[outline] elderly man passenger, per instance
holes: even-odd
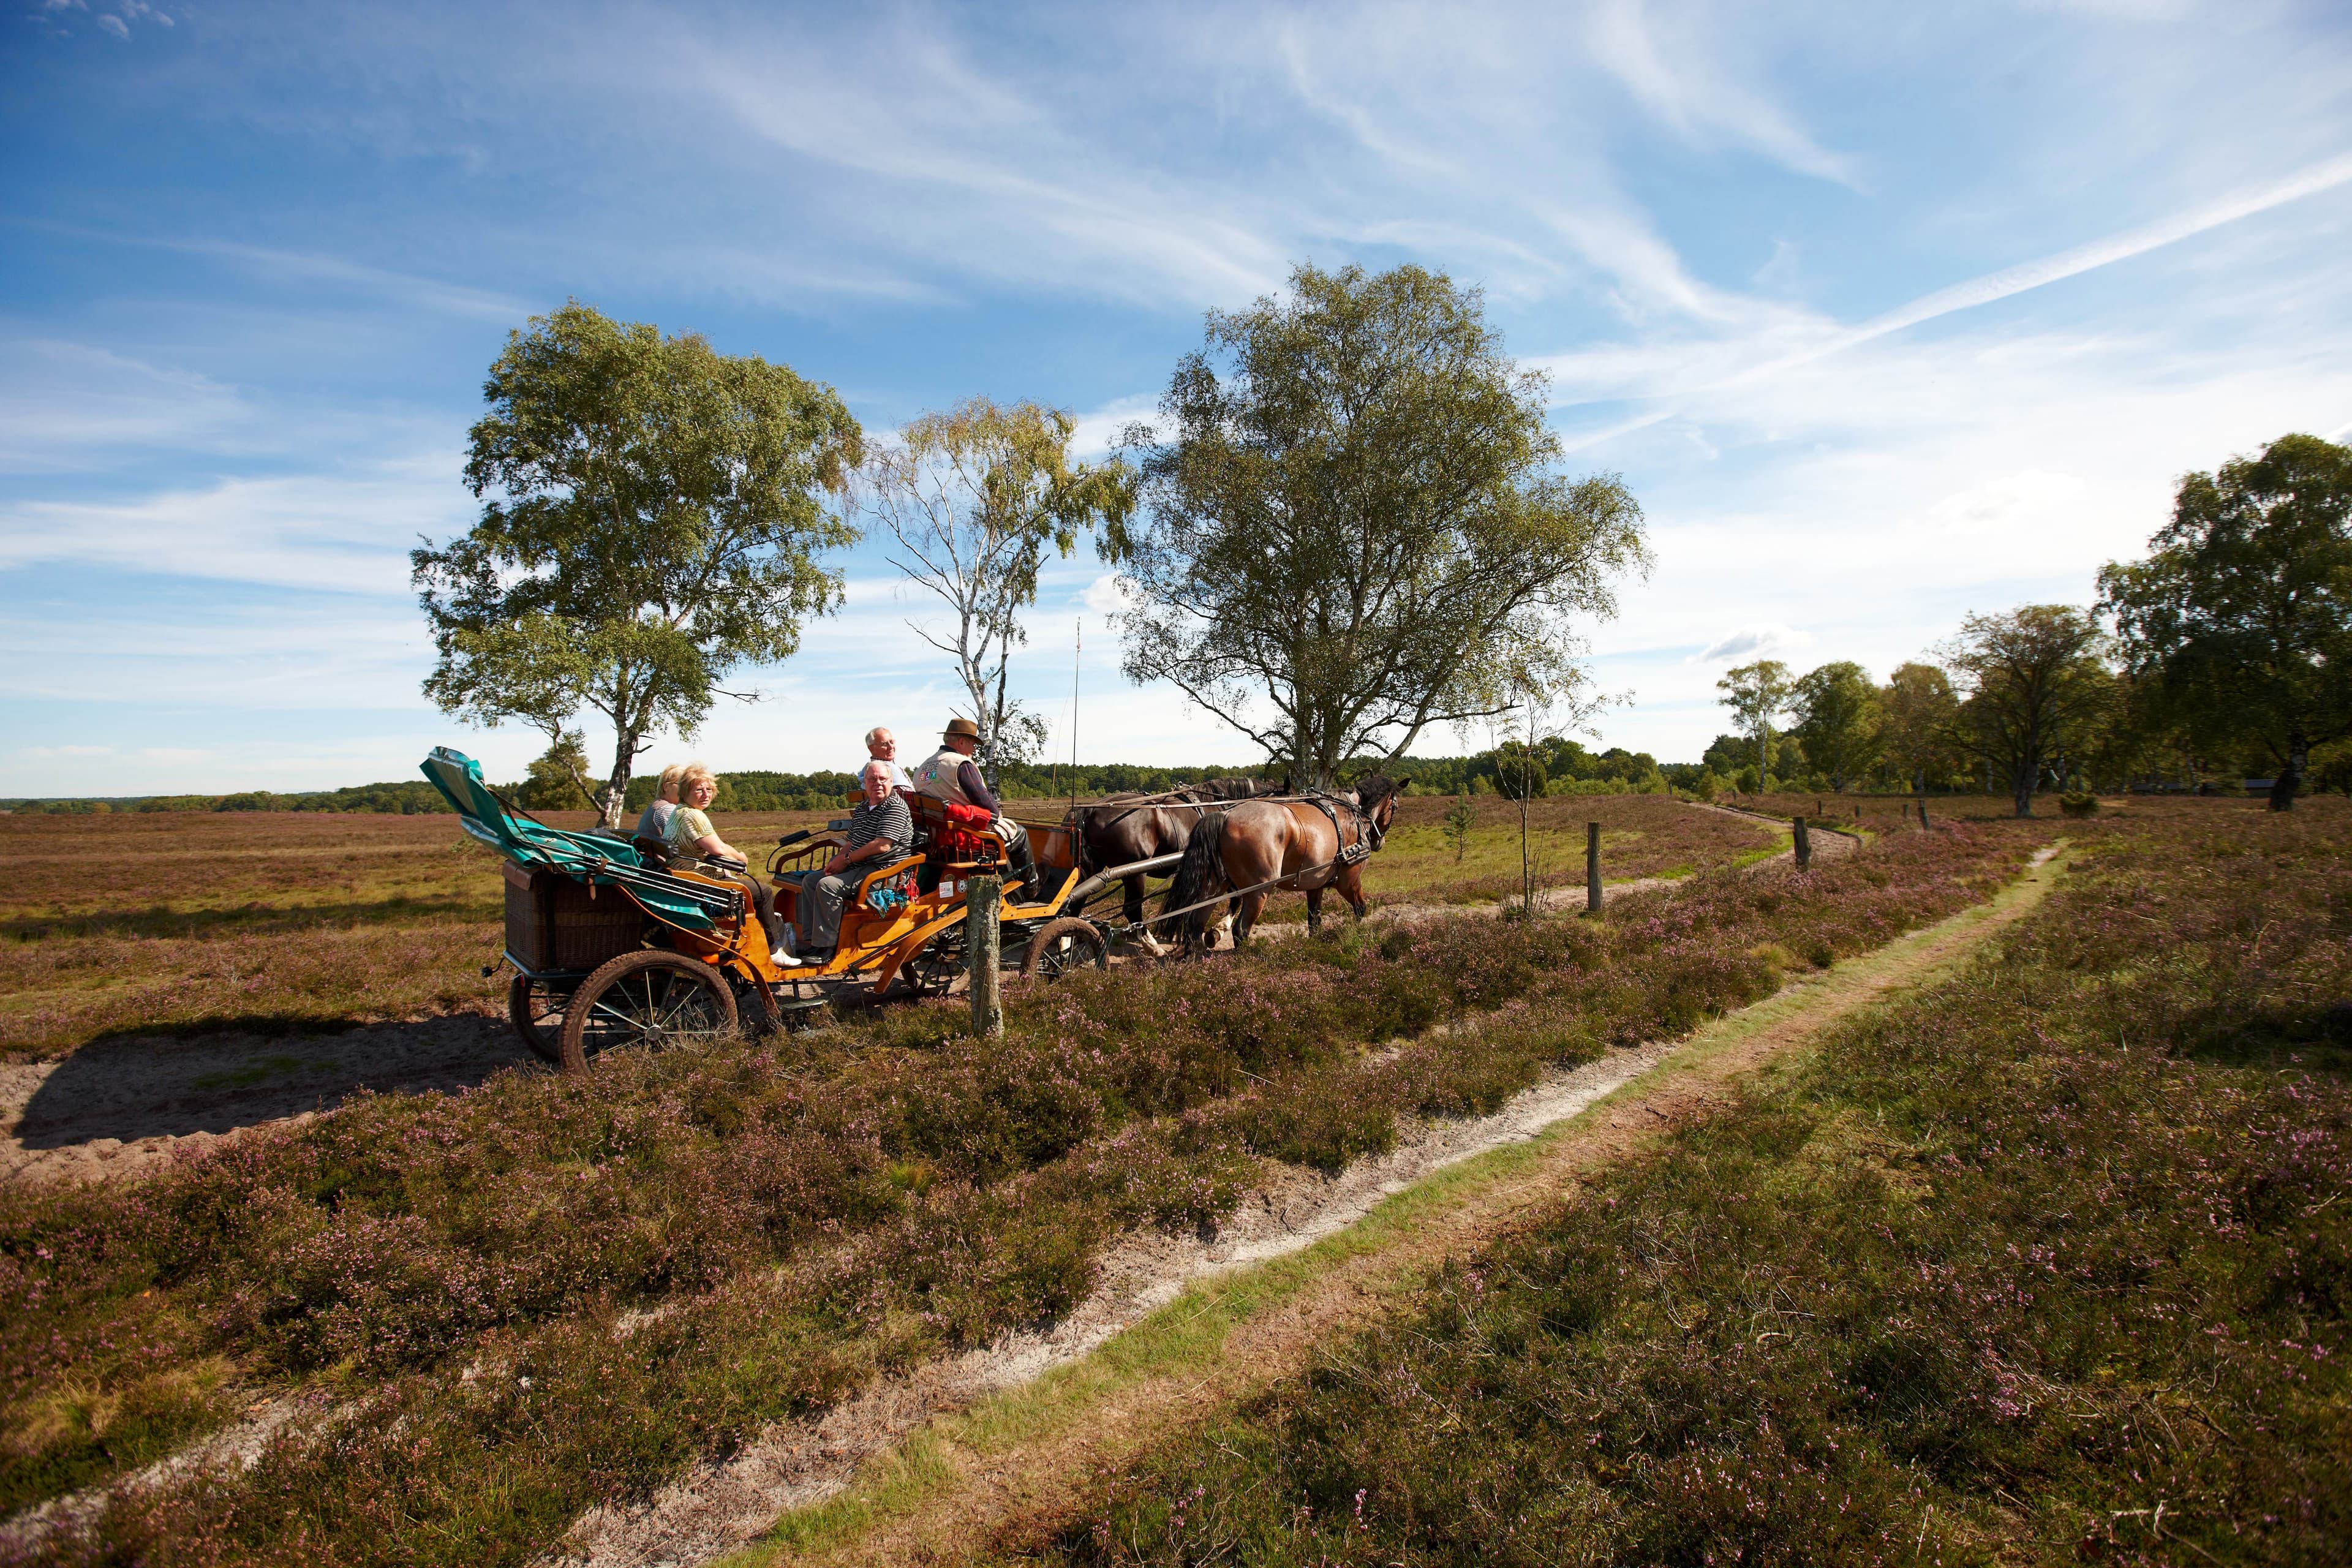
[[[750,857],[719,837],[706,811],[718,792],[714,773],[698,763],[677,768],[677,805],[669,816],[666,839],[669,856],[675,860],[698,858],[715,862],[747,888],[770,942],[772,961],[784,966],[793,963],[776,911],[772,890],[749,873]]]
[[[888,786],[895,791],[912,793],[914,787],[911,780],[898,762],[895,738],[888,729],[877,726],[866,733],[865,740],[870,760],[884,763],[888,768]]]
[[[859,775],[862,799],[851,812],[845,846],[827,862],[802,876],[798,914],[801,955],[789,961],[795,963],[837,943],[842,907],[872,868],[870,863],[887,860],[904,853],[914,838],[911,814],[906,801],[890,785],[888,763],[878,759],[869,761]]]
[[[993,818],[990,830],[1003,844],[1012,875],[1006,889],[1008,894],[1034,879],[1034,863],[1023,826],[1004,815],[1000,803],[972,759],[979,746],[980,731],[971,721],[955,716],[944,729],[940,749],[915,771],[916,792],[938,799],[973,806],[988,811]]]

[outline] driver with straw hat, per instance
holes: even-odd
[[[1006,894],[1034,879],[1034,862],[1023,826],[1004,815],[1000,802],[974,761],[982,735],[973,721],[955,716],[947,724],[939,750],[912,772],[916,792],[938,800],[959,804],[986,811],[992,818],[990,830],[1003,846],[1011,874]]]

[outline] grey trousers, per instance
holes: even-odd
[[[816,869],[803,874],[800,879],[802,893],[797,902],[800,944],[803,952],[831,946],[837,942],[842,909],[871,867],[860,866],[848,877],[825,874]]]

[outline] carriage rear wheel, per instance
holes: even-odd
[[[523,1044],[542,1059],[559,1066],[562,1060],[561,1038],[563,1016],[570,994],[528,975],[517,974],[510,981],[508,998],[508,1016],[512,1029]]]
[[[726,977],[716,967],[674,952],[650,949],[628,952],[607,963],[581,983],[566,1010],[561,1038],[562,1067],[568,1073],[584,1072],[589,1059],[610,1048],[635,1045],[653,1047],[705,1040],[735,1031],[740,1021],[737,1005]]]
[[[1021,971],[1024,976],[1042,978],[1049,982],[1084,967],[1107,968],[1108,945],[1099,929],[1087,920],[1063,916],[1048,922],[1032,937]]]

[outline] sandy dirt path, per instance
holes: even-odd
[[[0,1065],[0,1185],[113,1181],[143,1175],[184,1150],[195,1151],[249,1129],[321,1113],[360,1092],[446,1092],[478,1084],[499,1068],[531,1058],[502,1020],[461,1015],[416,1021],[362,1026],[334,1035],[264,1038],[243,1035],[153,1036],[93,1043],[58,1060]]]
[[[1724,1096],[1733,1084],[1862,1009],[1950,971],[2039,902],[2055,877],[2054,847],[1994,900],[1801,983],[1677,1042],[1662,1042],[1550,1075],[1492,1118],[1406,1127],[1394,1151],[1328,1180],[1302,1172],[1252,1197],[1215,1236],[1138,1237],[1108,1258],[1097,1294],[1050,1334],[1020,1336],[878,1390],[812,1423],[776,1427],[729,1462],[707,1467],[647,1506],[583,1519],[568,1562],[619,1568],[708,1563],[959,1563],[987,1562],[1008,1529],[1066,1510],[1098,1476],[1168,1434],[1303,1365],[1314,1344],[1402,1306],[1430,1270],[1556,1198],[1566,1186]]]

